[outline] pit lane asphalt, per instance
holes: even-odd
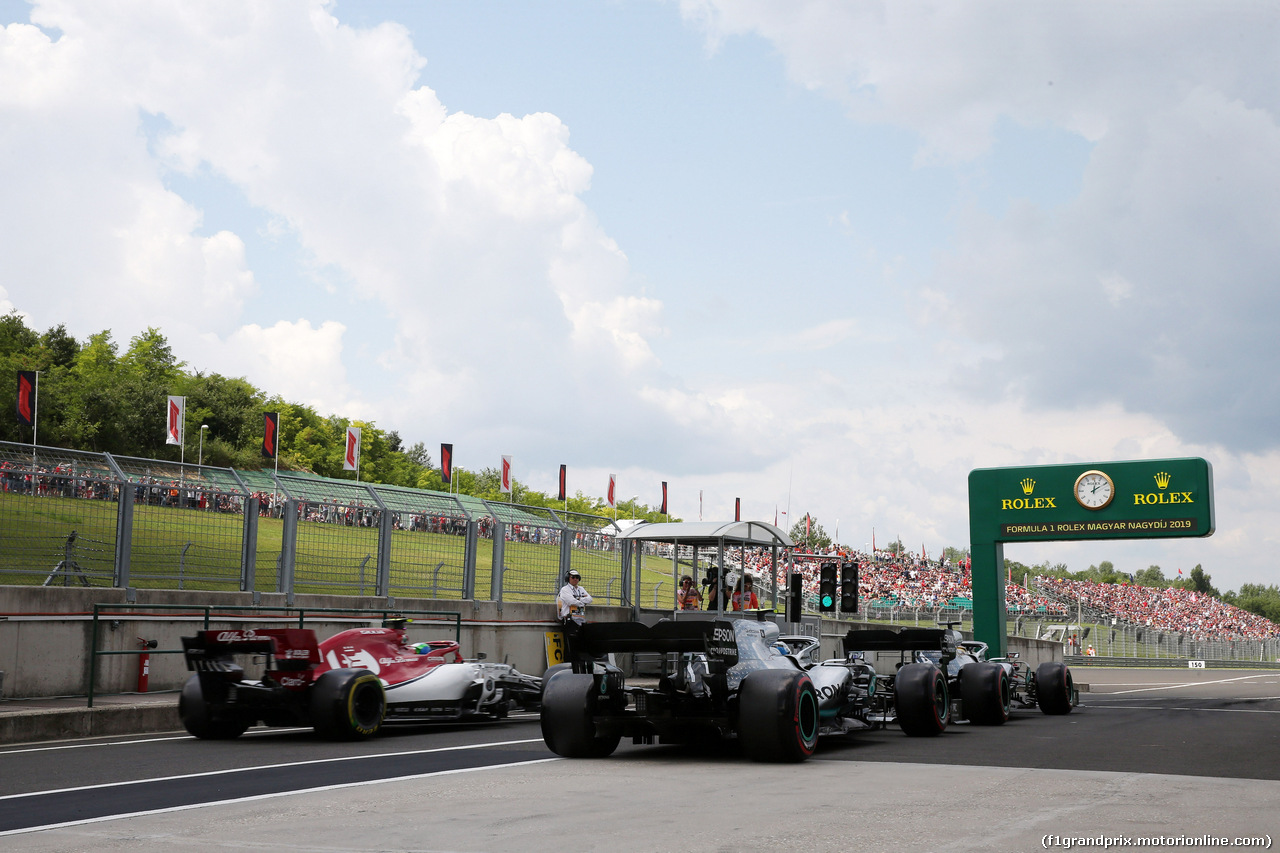
[[[439,746],[538,738],[537,723],[512,721],[497,727],[379,738],[363,744],[328,745],[302,733],[275,732],[220,744],[181,738],[97,749],[80,743],[0,750],[0,785],[32,794],[0,799],[29,826],[69,819],[67,810],[101,802],[100,816],[137,810],[118,798],[126,787],[139,792],[149,784],[93,788],[73,795],[45,793],[67,777],[123,781],[238,767],[247,769],[168,787],[169,804],[231,799],[251,787],[262,798],[3,836],[4,850],[218,850],[267,848],[285,850],[563,850],[567,818],[580,847],[624,849],[1040,849],[1043,835],[1277,835],[1274,803],[1280,796],[1280,674],[1233,671],[1091,670],[1076,675],[1092,684],[1083,706],[1067,718],[1025,713],[1001,728],[955,726],[938,739],[911,739],[892,729],[823,743],[815,760],[796,766],[753,765],[729,750],[690,756],[673,747],[623,747],[610,760],[519,763],[552,757],[538,743],[449,751],[428,761],[408,753]],[[343,758],[299,772],[251,767],[301,758]],[[379,752],[406,753],[373,774],[368,760],[352,758]],[[379,775],[418,777],[371,784]],[[310,787],[326,789],[276,796],[284,791]]]

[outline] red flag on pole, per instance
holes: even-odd
[[[559,487],[558,500],[565,502],[567,493],[566,490],[566,477],[567,467],[565,464],[561,464],[559,468]]]
[[[668,506],[667,481],[662,481],[662,500],[659,512],[665,516],[668,512]]]
[[[741,521],[740,502],[740,498],[735,498],[735,521]]]
[[[451,485],[453,464],[452,460],[453,446],[451,443],[442,443],[440,456],[441,462],[441,471],[443,483],[447,485]]]
[[[166,444],[183,446],[183,432],[185,417],[185,397],[177,396],[168,396],[167,413],[167,427]]]
[[[346,431],[346,445],[343,466],[344,470],[358,471],[362,429],[357,427],[348,427]]]
[[[19,423],[28,426],[33,426],[35,421],[35,399],[36,371],[18,371],[17,400],[17,412]]]
[[[616,508],[616,475],[610,474],[609,476],[607,492],[607,505],[611,508]]]
[[[501,474],[500,491],[503,493],[511,493],[512,489],[511,472],[512,456],[506,455],[501,456]]]
[[[278,452],[279,413],[264,413],[264,433],[261,451],[264,458],[275,459]]]

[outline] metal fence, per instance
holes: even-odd
[[[674,608],[678,577],[688,573],[700,581],[716,554],[649,542],[631,554],[632,543],[617,540],[618,526],[611,519],[429,491],[325,478],[298,472],[246,471],[0,442],[0,583],[272,592],[324,592],[359,595],[534,601],[550,601],[570,568],[576,569],[598,603]],[[1280,638],[1264,640],[1204,639],[1122,622],[1107,613],[1059,601],[1058,613],[1009,613],[1010,634],[1062,641],[1068,653],[1094,650],[1097,656],[1145,660],[1225,660],[1280,661]],[[916,625],[956,622],[971,627],[972,609],[960,607],[910,608],[865,600],[857,619]],[[781,597],[762,554],[740,552],[727,555],[730,568],[755,573],[760,606],[781,608]],[[805,595],[804,612],[817,613],[816,595]]]
[[[301,472],[246,471],[0,442],[0,573],[0,583],[195,589],[295,593],[550,601],[570,568],[578,568],[601,604],[630,604],[624,569],[614,538],[617,528],[609,519],[415,489],[326,478]]]
[[[0,538],[4,559],[0,563],[0,579],[9,584],[112,586],[118,579],[119,538],[127,514],[118,500],[126,480],[106,455],[0,443]]]

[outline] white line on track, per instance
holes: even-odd
[[[138,738],[130,740],[102,740],[86,743],[61,743],[43,746],[33,746],[1,751],[0,756],[17,754],[74,749],[97,748],[112,746],[123,746],[181,740],[191,740],[195,738],[188,734],[161,737],[147,738]],[[245,732],[244,737],[296,732],[311,732],[310,728],[289,727],[291,728],[270,728],[252,729]]]
[[[1267,714],[1280,714],[1280,710],[1256,709],[1210,708],[1151,706],[1119,705],[1114,706],[1106,705],[1096,705],[1092,703],[1086,706],[1092,710],[1145,710],[1178,711],[1216,712]]]
[[[244,772],[350,761],[459,751],[543,742],[543,738],[539,738],[493,742],[428,749],[350,756],[344,756],[268,765],[259,765],[156,778],[124,781],[0,796],[0,800],[7,800],[61,793],[119,787],[215,776]]]
[[[129,740],[100,740],[88,743],[80,742],[71,743],[61,742],[56,744],[40,746],[32,746],[0,751],[0,756],[48,751],[123,746],[179,740],[195,739],[189,733],[171,736],[150,738],[140,738]],[[243,737],[264,736],[313,731],[308,727],[264,727],[247,730]],[[507,719],[516,720],[539,719],[539,713],[518,713],[509,715]],[[423,731],[429,731],[430,727],[440,723],[422,723]],[[443,720],[445,725],[457,725],[459,724]],[[401,724],[392,724],[398,728]]]
[[[212,806],[245,803],[301,794],[314,793],[395,782],[482,771],[517,767],[562,760],[557,757],[470,768],[447,770],[382,779],[332,785],[245,797],[231,798],[173,807],[135,812],[5,831],[0,831],[0,837],[104,822],[128,818],[185,811]]]
[[[1139,688],[1132,690],[1111,691],[1093,690],[1094,686],[1101,687],[1104,685],[1091,685],[1091,692],[1100,695],[1118,695],[1130,693],[1175,689],[1182,687],[1192,687],[1241,681],[1260,677],[1260,675],[1251,675],[1238,677],[1206,681],[1196,681],[1175,683],[1164,686]]]

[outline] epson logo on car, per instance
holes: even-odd
[[[713,629],[712,636],[713,641],[720,642],[735,642],[735,635],[732,628],[722,627],[717,627]]]

